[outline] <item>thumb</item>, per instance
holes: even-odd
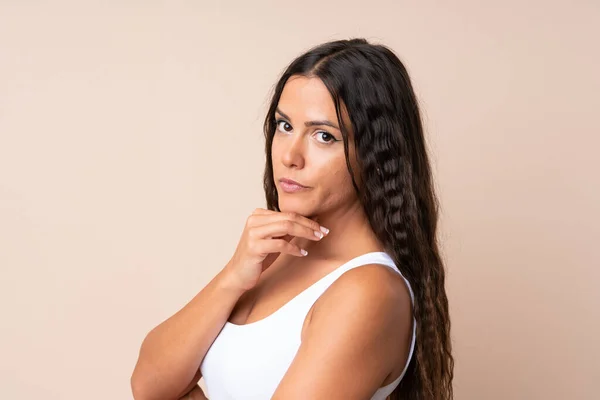
[[[264,271],[271,266],[272,263],[279,257],[281,253],[276,252],[278,253],[271,253],[267,256],[263,262],[263,268],[262,270]],[[289,242],[295,237],[287,234],[279,238]]]

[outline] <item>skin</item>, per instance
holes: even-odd
[[[350,259],[370,251],[383,251],[383,247],[374,234],[354,189],[346,163],[342,138],[334,103],[327,89],[319,78],[291,77],[283,90],[275,117],[279,121],[272,148],[273,172],[277,187],[281,212],[301,215],[314,220],[331,231],[318,242],[296,237],[290,240],[309,252],[304,258],[281,254],[272,266],[262,275],[256,287],[243,294],[231,314],[229,321],[239,324],[251,323],[267,317],[297,294]],[[272,397],[276,400],[315,399],[369,399],[381,387],[390,383],[400,375],[406,361],[411,337],[412,319],[410,295],[402,278],[388,267],[375,264],[352,269],[343,274],[320,296],[309,312],[302,329],[302,342],[297,354]],[[292,179],[309,188],[295,193],[287,193],[282,190],[279,178]],[[352,132],[349,132],[349,153],[353,171],[358,172]],[[201,389],[196,385],[190,398],[205,399]],[[329,121],[330,124],[311,125],[309,121]],[[348,117],[344,110],[345,125],[350,126]]]
[[[322,258],[344,258],[353,253],[349,250],[358,246],[359,250],[366,247],[382,249],[370,227],[362,206],[356,195],[346,164],[341,132],[338,127],[337,116],[333,101],[324,84],[319,78],[292,77],[288,81],[282,93],[275,116],[279,120],[272,147],[273,173],[279,196],[279,207],[281,211],[297,213],[317,221],[331,231],[326,241],[315,243],[305,240],[293,240],[312,255]],[[279,178],[292,179],[309,188],[300,192],[286,193],[281,188]],[[353,141],[350,139],[349,148],[351,164],[354,171],[358,170]],[[325,125],[306,127],[308,121],[328,121],[337,128]],[[344,115],[345,124],[349,127],[349,119]],[[360,186],[358,174],[356,180]],[[343,233],[349,230],[351,235]]]
[[[375,264],[353,269],[345,273],[330,286],[311,309],[310,320],[303,329],[300,349],[274,395],[273,399],[368,399],[380,387],[391,382],[400,375],[408,354],[412,319],[409,293],[401,277],[387,267]],[[331,230],[324,240],[316,242],[298,238],[292,240],[308,251],[308,256],[288,263],[301,265],[307,275],[314,274],[321,276],[353,257],[372,251],[383,251],[383,247],[374,234],[352,184],[351,176],[347,168],[342,138],[334,103],[328,90],[320,79],[296,76],[288,80],[279,101],[276,116],[278,123],[272,146],[273,171],[278,193],[280,210],[309,217]],[[284,177],[296,181],[309,188],[295,193],[287,193],[282,190],[279,179]],[[352,132],[349,132],[349,157],[359,187],[358,170]],[[329,121],[328,124],[311,125],[309,121]],[[345,126],[350,126],[348,117],[344,109],[343,116]],[[299,283],[299,292],[309,285]],[[324,265],[322,260],[336,260]]]

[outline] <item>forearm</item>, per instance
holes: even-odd
[[[205,395],[199,385],[196,385],[191,391],[184,396],[179,399],[180,400],[209,400]]]
[[[208,350],[224,325],[243,291],[235,288],[231,285],[228,277],[222,271],[182,309],[152,330],[143,341],[137,363],[131,379],[131,383],[135,398],[140,400],[165,399],[175,399],[189,385]]]

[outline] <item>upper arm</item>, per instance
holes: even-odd
[[[319,299],[319,306],[315,307],[298,352],[274,394],[273,399],[330,399],[334,398],[355,399],[368,399],[376,392],[392,369],[407,351],[405,347],[412,323],[410,297],[401,277],[396,273],[381,265],[369,265],[353,269],[345,273],[333,283]]]
[[[194,389],[197,385],[202,376],[200,367],[199,367],[194,376],[190,382],[186,387],[177,397],[178,399],[184,396]]]

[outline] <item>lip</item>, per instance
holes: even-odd
[[[280,185],[284,192],[291,193],[297,192],[309,188],[293,180],[285,178],[281,178],[279,181]]]

